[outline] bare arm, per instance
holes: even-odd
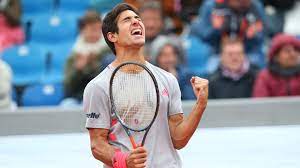
[[[194,106],[191,113],[185,118],[183,114],[179,114],[173,115],[169,117],[169,122],[170,132],[174,148],[179,149],[183,148],[188,142],[191,137],[197,128],[207,104],[208,92],[208,80],[199,78],[200,77],[194,77],[191,79],[191,83],[193,87],[194,92],[197,98],[196,104]]]
[[[109,166],[113,167],[112,162],[112,158],[114,157],[115,151],[116,148],[110,145],[107,140],[108,136],[109,130],[105,129],[100,129],[96,128],[98,129],[89,129],[91,148],[93,156],[98,160]],[[146,166],[145,161],[146,163],[147,154],[145,148],[141,147],[139,147],[135,149],[131,151],[130,150],[128,157],[126,158],[126,162],[127,168],[145,168]]]
[[[101,161],[105,164],[109,166],[112,166],[112,159],[114,155],[115,151],[115,148],[109,144],[107,139],[109,130],[105,129],[89,129],[90,139],[91,146],[91,150],[93,155],[96,159]]]

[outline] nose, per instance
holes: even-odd
[[[133,18],[132,21],[132,25],[138,25],[139,21],[137,18]]]

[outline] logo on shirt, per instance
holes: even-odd
[[[162,96],[169,96],[168,90],[165,88],[162,92]]]
[[[86,114],[86,117],[89,118],[98,119],[100,116],[100,112],[99,114],[95,113],[91,112],[93,113]]]

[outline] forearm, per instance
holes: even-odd
[[[115,151],[114,147],[109,144],[107,143],[109,142],[97,142],[99,143],[92,144],[91,147],[92,153],[95,158],[100,161],[109,166],[112,166],[112,159],[114,155]]]
[[[205,109],[205,106],[201,105],[200,103],[196,103],[192,109],[191,113],[188,116],[184,118],[182,114],[180,117],[182,118],[180,123],[179,121],[174,128],[173,133],[174,133],[172,137],[173,144],[176,149],[180,149],[184,147],[188,142],[194,133],[197,128],[202,117],[203,113]]]
[[[112,166],[112,159],[115,153],[115,147],[114,147],[108,143],[107,137],[107,133],[96,133],[98,134],[92,133],[98,130],[90,129],[89,129],[91,141],[91,150],[94,157],[98,160],[109,166]]]

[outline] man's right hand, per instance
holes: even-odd
[[[138,148],[134,149],[131,151],[126,159],[127,168],[144,168],[146,167],[147,153],[146,149],[143,147],[136,147]]]

